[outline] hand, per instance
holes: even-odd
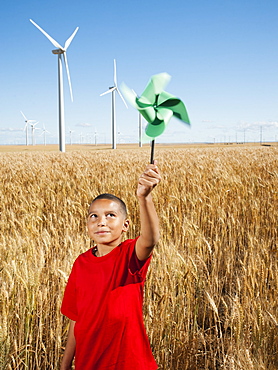
[[[145,170],[141,176],[140,177],[138,182],[137,193],[137,197],[147,197],[151,192],[156,185],[161,181],[161,177],[157,166],[157,162],[155,159],[154,164],[148,164]]]

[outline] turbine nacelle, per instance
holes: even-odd
[[[57,50],[52,50],[52,53],[56,55],[59,54],[57,55],[61,54],[64,54],[65,51],[61,49],[55,49]]]

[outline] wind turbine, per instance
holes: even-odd
[[[23,130],[24,131],[26,131],[26,146],[28,146],[28,124],[33,123],[31,122],[35,122],[35,120],[28,120],[22,111],[20,111],[25,121],[25,126]]]
[[[45,125],[43,123],[43,131],[41,135],[40,136],[44,135],[44,144],[46,147],[46,133],[50,133],[49,134],[51,133],[45,129]]]
[[[71,36],[66,40],[64,47],[63,47],[55,40],[50,36],[39,26],[30,18],[31,23],[39,29],[49,40],[57,49],[51,52],[58,55],[58,81],[59,103],[59,147],[60,151],[65,152],[65,130],[64,107],[64,98],[63,83],[62,60],[62,56],[63,54],[65,66],[67,74],[70,92],[71,97],[71,101],[73,101],[72,89],[69,70],[66,52],[73,39],[79,28],[78,26]]]
[[[34,133],[36,129],[39,130],[39,128],[34,127],[40,122],[35,122],[37,123],[32,123],[30,124],[32,133],[32,145],[35,145],[34,134]]]
[[[70,129],[69,131],[70,135],[70,145],[72,145],[72,134],[74,131]]]
[[[117,84],[116,65],[116,61],[114,58],[114,86],[110,87],[109,86],[109,90],[99,95],[102,96],[111,92],[112,94],[112,149],[116,149],[116,115],[115,96],[115,92],[117,92],[121,98],[127,109],[128,107],[121,93],[118,88]]]

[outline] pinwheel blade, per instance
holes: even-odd
[[[79,28],[78,26],[73,33],[67,40],[65,43],[64,50],[66,51],[72,41],[76,34]]]
[[[151,138],[155,138],[162,134],[165,130],[166,127],[174,113],[170,110],[161,108],[158,112],[156,117],[152,122],[148,124],[145,131],[146,135],[150,137]]]
[[[105,92],[99,95],[101,96],[105,95],[114,91],[115,89],[116,91],[116,87],[112,87],[114,88],[111,88]]]
[[[155,104],[156,95],[160,94],[169,82],[171,78],[170,74],[164,73],[163,73],[152,76],[147,86],[143,92],[141,96],[143,99],[143,97],[148,100],[151,104]]]
[[[68,80],[70,92],[71,100],[73,103],[73,96],[71,82],[69,69],[68,64],[66,53],[65,51],[63,54],[66,69]]]
[[[55,40],[49,35],[39,26],[31,19],[30,18],[30,22],[42,32],[49,40],[55,47],[59,49],[64,50],[62,46]]]
[[[137,94],[123,83],[121,85],[121,89],[124,96],[129,103],[140,112],[147,121],[150,122],[154,119],[155,119],[155,113],[151,103],[146,99],[140,97],[138,99]]]
[[[148,123],[149,123],[153,122],[156,118],[156,112],[152,106],[147,106],[143,108],[139,108],[137,105],[137,108],[138,110]]]
[[[190,122],[187,111],[183,102],[178,98],[177,98],[171,94],[167,93],[168,92],[162,91],[158,98],[158,106],[161,108],[165,108],[170,109],[173,113],[173,115],[185,123],[189,125],[190,125]]]
[[[179,101],[173,108],[172,106],[173,115],[183,122],[189,125],[190,125],[190,120],[185,106],[183,102],[181,101]]]
[[[157,119],[159,120],[163,120],[166,126],[168,124],[170,120],[173,115],[173,114],[172,110],[164,108],[159,108],[157,112]],[[152,122],[152,125],[155,125],[155,122]]]

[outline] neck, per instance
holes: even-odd
[[[118,244],[113,246],[101,245],[96,245],[96,255],[97,257],[101,257],[106,255],[110,253],[112,250],[118,246]]]

